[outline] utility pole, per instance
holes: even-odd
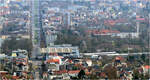
[[[147,30],[148,36],[148,59],[150,56],[150,1],[148,0],[147,3],[146,7],[148,11],[148,22],[149,20],[148,25],[148,32]],[[150,58],[148,62],[149,62],[150,65]],[[150,74],[150,70],[148,73]]]
[[[137,32],[136,30],[137,34],[138,38],[140,34],[140,33],[139,29],[140,31],[140,22],[138,21],[135,23],[137,24],[136,28]]]
[[[149,17],[148,20],[149,20],[149,22],[148,22],[148,57],[150,58],[150,13],[149,14],[148,16]],[[149,64],[150,64],[150,59],[149,59]],[[149,74],[150,74],[150,71],[149,71]],[[148,7],[149,9],[150,7]],[[150,10],[148,9],[148,10]],[[149,1],[150,2],[150,1]],[[150,12],[150,11],[149,12]]]

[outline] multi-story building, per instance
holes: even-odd
[[[0,0],[0,16],[4,15],[9,14],[9,8],[6,1],[8,0],[4,1],[6,0]]]
[[[61,45],[56,45],[45,48],[41,48],[41,53],[56,53],[60,56],[65,56],[63,57],[68,56],[74,56],[79,57],[79,48],[77,46],[67,45],[69,44],[65,44]]]
[[[52,28],[45,28],[45,34],[46,42],[47,46],[53,45],[54,43],[57,39],[57,32]]]

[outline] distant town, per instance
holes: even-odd
[[[115,80],[146,80],[150,79],[150,64],[149,60],[150,54],[150,0],[0,0],[0,80],[18,80],[22,79],[41,80],[68,80],[73,79],[80,80],[93,79],[91,80],[99,79],[106,80],[110,79]]]

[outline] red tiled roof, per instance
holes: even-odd
[[[126,21],[125,19],[118,19],[116,20],[105,20],[104,23],[106,25],[111,25],[112,26],[116,24],[117,23],[122,23]]]
[[[99,12],[99,14],[104,14],[104,12]]]
[[[69,63],[72,63],[72,60],[68,60]]]
[[[102,77],[106,77],[106,74],[103,72],[101,72],[100,75]]]
[[[102,30],[89,30],[86,32],[96,34],[101,34],[114,33],[121,33],[119,31],[115,30],[110,30],[104,29]]]
[[[59,63],[59,59],[49,59],[45,61],[48,63]]]
[[[69,74],[77,74],[81,71],[79,70],[71,70],[73,71],[68,71]]]
[[[136,20],[143,21],[146,19],[144,18],[136,18]]]
[[[104,30],[106,29],[102,30],[101,29],[100,33],[119,33],[119,31],[115,30]]]
[[[91,2],[95,2],[97,0],[90,0]]]
[[[77,63],[76,65],[75,63],[75,66],[80,67],[82,67],[82,64]]]
[[[4,6],[0,7],[0,9],[5,8],[9,8],[7,6]]]
[[[143,68],[150,69],[150,66],[149,65],[145,65],[147,66],[143,66],[145,67]]]
[[[86,75],[90,75],[92,73],[88,72],[85,72]]]
[[[63,70],[59,71],[54,71],[54,74],[60,74],[67,73],[67,70]]]
[[[5,71],[0,71],[0,74],[7,74],[9,72]]]
[[[65,70],[62,70],[58,71],[54,71],[54,74],[61,74],[66,73],[73,74],[77,74],[81,71],[79,70],[73,70],[69,71]]]
[[[104,23],[105,25],[109,25],[107,24],[111,25],[115,25],[116,23],[116,21],[112,20],[105,20]]]
[[[12,76],[13,79],[19,79],[19,77],[17,76]]]
[[[123,57],[119,56],[118,56],[114,59],[117,60],[123,60]]]
[[[49,53],[49,55],[58,56],[58,54],[56,53]]]

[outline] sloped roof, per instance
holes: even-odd
[[[59,63],[59,59],[49,59],[45,61],[48,63]]]
[[[77,74],[81,71],[79,70],[72,70],[67,72],[70,74]]]
[[[146,69],[150,69],[150,66],[149,65],[145,65],[144,68]]]

